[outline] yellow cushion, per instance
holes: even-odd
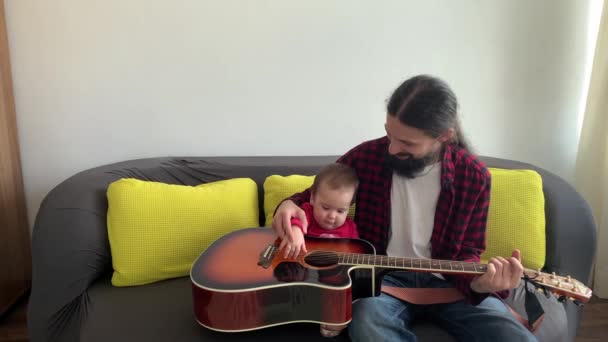
[[[286,198],[296,193],[301,192],[312,186],[315,176],[291,175],[288,176],[272,175],[265,179],[263,186],[264,190],[264,200],[265,226],[270,227],[271,225],[274,212],[279,203]],[[353,204],[349,209],[348,217],[353,218],[355,213],[355,205]]]
[[[494,168],[489,168],[492,178],[491,200],[488,214],[486,251],[481,255],[481,259],[485,262],[494,256],[510,257],[513,249],[520,249],[522,256],[522,263],[526,268],[536,269],[544,267],[546,253],[544,195],[542,189],[542,178],[537,172],[530,170],[510,170]]]
[[[121,179],[109,185],[107,192],[108,206],[107,221],[113,268],[112,284],[116,286],[129,286],[146,284],[165,279],[188,275],[192,264],[202,251],[218,238],[231,231],[248,227],[255,227],[259,225],[259,214],[256,182],[248,178],[239,178],[204,184],[196,187],[149,182],[132,179]]]

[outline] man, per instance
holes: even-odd
[[[441,259],[478,262],[480,254],[485,250],[485,233],[490,194],[490,175],[484,164],[470,152],[459,125],[456,96],[442,80],[430,76],[420,75],[407,80],[395,90],[388,102],[385,127],[387,136],[359,144],[337,160],[356,169],[360,182],[356,198],[356,222],[360,237],[372,243],[378,253],[394,256]],[[511,258],[491,258],[485,273],[479,276],[401,272],[392,272],[385,276],[383,286],[400,289],[404,291],[357,300],[353,305],[353,319],[349,326],[349,333],[352,341],[415,341],[416,337],[410,329],[412,319],[424,316],[433,319],[459,340],[528,341],[536,340],[528,330],[513,318],[504,304],[490,293],[504,297],[509,289],[517,288],[523,269],[518,251],[514,251]],[[301,234],[300,229],[291,227],[290,218],[297,217],[307,226],[305,215],[298,205],[310,197],[309,190],[287,199],[278,207],[273,220],[273,227],[283,240],[283,246],[289,246],[295,234]],[[300,253],[299,247],[285,252],[289,256]],[[431,289],[437,292],[420,293],[419,288]],[[455,287],[462,298],[453,297]]]

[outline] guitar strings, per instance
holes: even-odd
[[[379,255],[364,254],[344,252],[334,251],[312,250],[307,253],[300,252],[297,256],[304,256],[308,259],[318,261],[323,261],[342,258],[342,259],[357,258],[357,260],[361,259],[365,260],[367,257],[369,261],[372,259],[376,262],[381,261],[406,263],[426,263],[437,264],[441,267],[443,265],[449,265],[451,266],[458,265],[478,267],[486,267],[487,264],[463,261],[450,260],[430,259],[416,258],[394,257]],[[277,249],[276,252],[283,253],[286,249]]]
[[[405,267],[405,261],[409,264],[408,268],[424,268],[447,271],[447,266],[452,270],[456,270],[471,271],[470,269],[465,270],[465,267],[473,266],[473,270],[477,272],[485,271],[488,264],[463,261],[432,259],[397,257],[391,257],[383,255],[376,255],[346,252],[318,250],[312,250],[307,253],[300,252],[297,257],[302,257],[311,262],[323,262],[365,264],[384,266],[388,266],[401,264]],[[522,279],[535,283],[537,278],[543,278],[550,275],[546,273],[535,271],[524,267]],[[574,283],[566,283],[561,285],[558,289],[565,291],[571,290],[575,286]],[[542,289],[551,288],[555,288],[554,284],[540,283]],[[282,257],[285,249],[275,249]],[[585,285],[580,283],[581,291],[587,292]],[[553,275],[554,279],[566,279],[564,277]],[[526,272],[533,272],[534,277],[528,276]],[[569,282],[579,282],[573,279]],[[427,265],[421,265],[426,262]],[[351,262],[348,262],[350,258]],[[423,267],[428,265],[429,267]]]
[[[312,262],[320,262],[329,261],[337,263],[341,262],[357,264],[384,265],[403,265],[408,264],[408,267],[417,268],[434,268],[438,270],[447,270],[448,266],[452,270],[456,269],[471,270],[471,268],[475,271],[485,271],[487,264],[452,260],[428,259],[417,258],[391,257],[383,255],[376,255],[355,253],[334,251],[316,250],[312,250],[307,253],[300,253],[297,257],[304,257]],[[525,268],[523,273],[532,272],[536,275],[528,278],[534,280],[540,276],[535,271]],[[555,275],[556,279],[564,279],[566,278]],[[277,249],[277,252],[284,252],[284,249]],[[542,272],[540,274],[544,276],[550,275]]]

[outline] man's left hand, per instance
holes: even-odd
[[[509,290],[517,287],[523,274],[523,267],[520,261],[521,258],[519,250],[514,250],[511,257],[507,259],[500,257],[494,257],[489,260],[487,267],[487,271],[482,275],[473,279],[470,286],[472,290],[478,293],[491,293],[504,290]]]

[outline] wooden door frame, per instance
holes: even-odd
[[[25,202],[24,187],[19,146],[9,48],[6,23],[4,2],[0,0],[0,267],[5,275],[0,278],[0,316],[3,313],[28,291],[31,285],[31,242]]]

